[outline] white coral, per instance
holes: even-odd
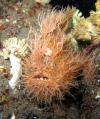
[[[4,47],[2,55],[6,58],[10,57],[9,56],[9,54],[13,54],[18,57],[24,57],[28,52],[28,47],[27,43],[25,39],[19,39],[15,37],[11,38],[10,38],[3,42]]]
[[[37,2],[42,4],[43,5],[47,4],[52,0],[34,0]]]
[[[13,113],[11,118],[9,119],[15,119],[15,114]]]
[[[18,81],[20,78],[22,74],[22,70],[21,59],[22,57],[26,56],[26,55],[28,52],[28,47],[27,43],[25,39],[22,39],[22,40],[15,37],[11,38],[10,38],[3,42],[4,48],[2,52],[1,51],[1,55],[6,59],[9,58],[10,60],[11,66],[10,73],[12,76],[10,80],[9,81],[9,85],[11,89],[15,89],[16,85],[17,85]]]
[[[12,75],[12,77],[9,82],[9,85],[11,89],[15,89],[16,85],[17,85],[18,81],[20,78],[22,74],[22,70],[21,59],[17,57],[12,54],[9,56],[11,64],[11,68],[10,72]]]

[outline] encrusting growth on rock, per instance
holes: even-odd
[[[94,67],[92,63],[92,59],[79,52],[74,52],[70,47],[69,39],[67,39],[67,34],[65,34],[65,27],[67,30],[69,22],[73,14],[72,10],[69,11],[58,11],[60,12],[52,11],[48,11],[48,13],[38,17],[38,29],[36,30],[32,30],[33,35],[33,39],[29,39],[29,44],[31,51],[31,52],[28,56],[28,57],[23,60],[23,72],[22,81],[26,90],[27,90],[28,94],[32,96],[36,101],[41,102],[50,103],[55,100],[61,100],[64,96],[65,93],[70,90],[70,88],[75,86],[76,84],[75,82],[78,76],[81,75],[83,76],[83,80],[87,81],[93,78]]]

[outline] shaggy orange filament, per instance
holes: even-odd
[[[82,71],[82,73],[84,80],[92,79],[91,78],[93,73],[92,72],[94,71],[91,59],[80,53],[76,53],[69,48],[69,43],[65,41],[67,41],[67,34],[66,36],[64,32],[60,27],[66,15],[62,12],[63,13],[59,12],[57,14],[52,12],[47,14],[47,17],[42,20],[40,26],[40,32],[36,33],[38,34],[34,34],[35,36],[30,42],[34,45],[32,46],[31,47],[31,52],[29,56],[23,61],[23,83],[28,93],[29,94],[33,96],[37,101],[41,102],[50,103],[55,100],[61,100],[66,92],[72,87],[75,86],[75,80],[79,74],[80,71]],[[54,22],[54,18],[59,18]],[[65,50],[64,48],[65,44],[67,46]],[[49,19],[51,20],[49,25]],[[45,27],[46,29],[43,28]],[[52,27],[51,25],[52,23]]]

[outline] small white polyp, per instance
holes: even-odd
[[[13,112],[11,119],[15,119],[15,116]]]

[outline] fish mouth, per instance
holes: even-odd
[[[40,81],[44,80],[48,80],[48,77],[44,76],[45,75],[37,74],[39,75],[35,75],[34,78],[38,80],[42,80]]]

